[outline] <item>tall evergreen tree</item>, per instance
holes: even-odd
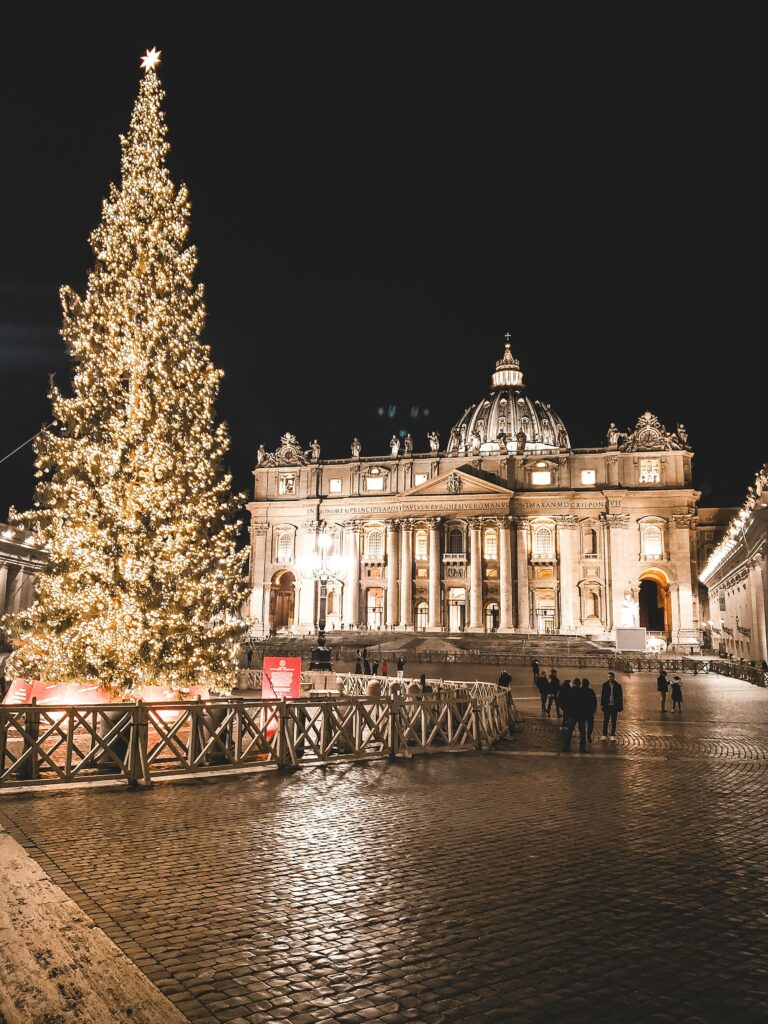
[[[53,422],[35,446],[38,484],[34,509],[23,517],[51,547],[51,571],[40,578],[36,603],[10,625],[15,647],[9,669],[19,675],[64,681],[97,680],[118,694],[145,684],[159,684],[179,692],[193,684],[231,683],[240,628],[236,612],[245,596],[242,553],[236,549],[237,509],[243,497],[231,495],[231,477],[222,465],[229,443],[227,428],[214,422],[214,406],[221,376],[200,338],[205,319],[202,285],[192,283],[197,260],[195,248],[185,244],[190,210],[186,186],[174,187],[167,166],[167,130],[161,104],[164,97],[152,52],[143,60],[144,70],[127,137],[121,137],[121,186],[111,185],[100,223],[89,238],[95,258],[83,299],[68,287],[62,288],[63,336],[74,363],[71,396],[51,387]]]

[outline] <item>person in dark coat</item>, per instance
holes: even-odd
[[[675,676],[671,685],[672,709],[673,714],[676,710],[682,713],[682,704],[683,698],[681,684],[681,680],[679,676]]]
[[[504,669],[503,669],[498,679],[497,684],[500,687],[505,688],[509,688],[512,681],[511,675]]]
[[[666,713],[666,702],[670,684],[667,678],[666,671],[662,670],[661,671],[657,679],[657,689],[660,694],[661,701],[661,705],[660,709],[662,713]]]
[[[592,744],[593,740],[594,720],[597,707],[597,697],[595,693],[591,688],[589,679],[585,678],[582,681],[581,695],[583,708],[584,712],[587,737],[587,743]]]
[[[613,672],[608,672],[608,679],[604,682],[601,692],[600,705],[603,712],[603,726],[601,739],[604,741],[608,739],[608,726],[611,726],[610,740],[616,742],[616,730],[618,714],[624,710],[622,685],[616,680]]]
[[[567,728],[571,705],[571,700],[573,691],[570,680],[566,678],[559,689],[558,697],[560,710],[562,714],[562,720],[560,728],[564,730]]]
[[[371,675],[371,668],[370,661],[365,653],[363,663],[363,670],[365,675]]]
[[[533,682],[534,686],[538,686],[538,682],[540,673],[540,665],[539,661],[535,658],[533,658],[531,664],[532,671],[533,677]]]
[[[405,660],[402,655],[397,658],[396,664],[397,678],[403,678],[404,669],[405,665]]]
[[[550,675],[548,683],[546,711],[548,717],[551,717],[551,710],[554,703],[557,718],[560,719],[561,714],[560,709],[559,700],[560,682],[554,669]]]
[[[580,752],[586,751],[585,739],[586,735],[581,684],[580,678],[575,678],[571,688],[569,713],[566,734],[563,740],[563,752],[570,752],[573,733],[578,724],[580,737]]]
[[[375,659],[372,664],[372,675],[377,676],[379,672],[379,662]]]
[[[542,713],[546,714],[546,707],[549,685],[549,680],[545,673],[539,676],[537,682],[537,686],[539,691]]]

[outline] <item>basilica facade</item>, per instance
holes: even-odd
[[[316,440],[306,449],[288,432],[274,452],[259,447],[251,512],[250,617],[255,634],[284,631],[307,635],[316,629],[320,588],[327,589],[328,629],[371,628],[441,632],[566,633],[611,640],[617,626],[642,625],[666,644],[683,647],[701,644],[707,592],[698,584],[699,569],[719,538],[719,511],[698,509],[699,494],[692,485],[692,451],[683,424],[670,431],[649,411],[640,416],[634,428],[622,432],[611,423],[604,445],[592,448],[573,448],[565,423],[547,403],[530,396],[520,365],[507,344],[491,375],[489,391],[464,411],[443,447],[436,432],[426,436],[428,451],[415,452],[412,437],[392,437],[387,455],[365,456],[354,438],[349,458],[325,460]]]

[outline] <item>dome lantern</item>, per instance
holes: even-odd
[[[520,453],[543,453],[570,449],[570,441],[564,422],[548,403],[530,398],[526,391],[519,362],[512,354],[508,334],[502,358],[497,360],[489,394],[470,406],[452,429],[447,453],[463,456]]]
[[[494,388],[506,386],[510,387],[523,387],[523,377],[518,360],[511,354],[511,344],[507,341],[503,357],[496,362],[496,369],[492,376],[492,387]]]

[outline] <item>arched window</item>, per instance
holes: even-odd
[[[329,616],[336,614],[336,592],[332,590],[327,592],[326,607],[326,615]]]
[[[464,534],[462,528],[454,527],[449,530],[448,535],[448,553],[453,554],[464,554]]]
[[[583,547],[584,555],[590,557],[598,554],[597,543],[597,534],[595,530],[591,528],[586,528],[583,533]]]
[[[533,554],[542,557],[552,556],[554,553],[554,531],[552,527],[548,526],[539,526],[534,529],[533,534]]]
[[[428,535],[426,530],[421,529],[416,531],[415,536],[415,556],[416,560],[426,560],[428,556]]]
[[[599,594],[593,591],[588,594],[587,608],[589,615],[599,618],[600,616],[600,601]]]
[[[379,561],[383,560],[384,554],[384,534],[382,530],[376,529],[370,531],[367,535],[367,545],[366,549],[367,557],[370,561]]]
[[[416,607],[416,625],[418,629],[426,629],[428,622],[428,604],[424,601],[420,601]]]
[[[292,561],[293,547],[293,538],[291,532],[283,531],[278,534],[277,543],[277,555],[276,559],[278,563],[288,563]]]
[[[663,535],[659,526],[650,523],[643,528],[643,550],[646,558],[658,558],[662,557],[663,551]]]
[[[484,534],[484,558],[494,560],[498,558],[498,535],[496,529],[487,529]]]

